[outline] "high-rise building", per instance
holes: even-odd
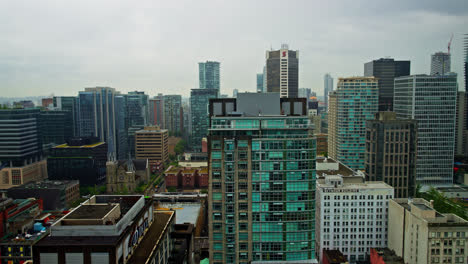
[[[363,170],[365,157],[365,143],[366,121],[373,119],[378,107],[378,80],[373,77],[351,77],[349,78],[339,78],[337,86],[337,90],[330,94],[329,99],[329,112],[328,116],[329,122],[328,132],[329,136],[328,142],[329,145],[328,150],[331,157],[343,163],[354,170]]]
[[[89,138],[73,138],[66,143],[55,147],[51,149],[47,161],[47,168],[50,180],[79,180],[81,186],[92,186],[104,183],[106,174],[107,144],[103,142],[100,142],[98,138],[87,137]]]
[[[166,163],[169,158],[168,135],[168,131],[160,128],[156,126],[150,126],[135,132],[135,145],[136,159],[148,159],[150,165],[154,165],[158,163]]]
[[[202,138],[206,137],[207,135],[209,123],[208,108],[210,98],[218,98],[218,91],[214,89],[192,89],[191,92],[190,102],[191,112],[191,122],[192,126],[191,131],[191,142],[192,150],[199,152],[201,152],[202,146]]]
[[[313,93],[314,94],[316,93],[312,92],[310,88],[299,88],[298,91],[298,97],[304,98],[308,98],[307,99],[308,102],[309,100]]]
[[[74,130],[73,136],[77,137],[78,136],[80,135],[79,125],[78,114],[79,114],[78,107],[78,97],[74,96],[54,96],[53,99],[53,103],[54,109],[71,112],[72,114],[73,132]]]
[[[164,129],[166,129],[172,134],[178,135],[182,135],[183,131],[183,115],[182,100],[181,95],[164,95],[163,99],[164,105]]]
[[[325,108],[327,112],[328,110],[328,106],[329,94],[334,88],[333,83],[333,79],[329,73],[328,73],[324,75],[324,96]]]
[[[450,72],[451,72],[451,56],[449,53],[441,52],[435,52],[437,53],[431,55],[431,69],[430,74],[433,75],[444,75]]]
[[[0,132],[0,159],[1,167],[21,167],[34,162],[42,160],[42,146],[41,127],[39,120],[40,109],[2,109],[0,112],[0,123],[1,127]]]
[[[255,76],[257,77],[256,82],[257,87],[256,91],[258,92],[262,92],[264,91],[263,88],[264,77],[263,73],[259,73]]]
[[[413,119],[417,121],[418,127],[418,132],[416,166],[416,182],[425,185],[432,185],[436,186],[447,185],[451,185],[453,181],[453,163],[455,140],[455,127],[456,111],[457,89],[457,75],[453,73],[446,75],[439,75],[429,76],[424,74],[395,78],[395,88],[394,109],[399,119]]]
[[[375,119],[367,121],[366,130],[366,143],[365,170],[367,179],[371,181],[382,181],[392,186],[395,190],[395,197],[400,198],[414,197],[416,185],[415,177],[416,159],[417,125],[414,120],[404,119],[402,120],[396,119],[396,112],[380,112],[375,114]]]
[[[153,99],[149,99],[150,117],[150,122],[148,122],[152,125],[156,125],[162,127],[164,126],[164,107],[163,96],[164,95],[160,94]]]
[[[342,175],[349,169],[339,164],[337,170],[330,170],[331,166],[327,166],[325,171],[321,172],[317,162],[316,218],[316,253],[321,264],[323,259],[322,251],[326,249],[334,249],[339,250],[353,263],[357,261],[364,261],[370,253],[370,247],[387,247],[388,215],[388,201],[393,198],[394,191],[392,187],[383,182],[365,181],[363,173],[350,173],[350,175]],[[321,165],[326,165],[328,158]]]
[[[468,97],[466,91],[458,91],[457,96],[456,124],[455,150],[455,155],[468,156],[468,131],[466,123],[468,119],[467,115],[468,113]]]
[[[394,81],[395,77],[405,76],[410,75],[410,61],[396,61],[391,58],[382,58],[380,59],[371,61],[364,64],[364,76],[372,77],[371,76],[378,78],[379,92],[379,111],[393,111]]]
[[[239,91],[237,90],[239,89],[233,89],[233,98],[237,98],[237,95]]]
[[[270,51],[266,51],[266,92],[271,92],[280,93],[280,97],[298,97],[299,71],[299,51],[289,50],[288,45],[283,44],[280,50]]]
[[[436,263],[465,263],[468,258],[468,221],[465,220],[453,214],[440,213],[433,208],[433,203],[420,198],[406,199],[396,199],[390,200],[388,204],[388,245],[389,249],[394,251],[396,255],[402,257],[405,263],[419,264]]]
[[[315,257],[314,244],[315,154],[315,140],[312,136],[307,114],[306,100],[302,98],[280,98],[280,93],[239,93],[237,99],[212,99],[209,106],[210,124],[208,141],[209,155],[209,215],[211,219],[209,229],[210,263],[218,264],[225,263],[261,263],[272,261],[279,263],[310,263]]]
[[[114,88],[106,87],[96,87],[92,88],[85,88],[85,91],[80,91],[78,97],[79,122],[80,126],[80,136],[84,137],[88,137],[92,136],[97,137],[102,141],[107,143],[109,153],[115,153],[116,149],[115,109],[114,98],[117,93]]]
[[[73,137],[74,131],[72,112],[68,111],[56,110],[52,110],[50,111],[42,111],[39,113],[38,120],[40,127],[40,132],[42,140],[42,145],[43,149],[46,153],[50,148],[60,144],[66,143],[70,139]]]
[[[212,61],[208,61],[204,62],[200,62],[199,65],[199,88],[202,89],[216,89],[219,93],[220,91],[220,62]]]
[[[116,154],[115,158],[119,160],[129,159],[128,153],[129,155],[128,134],[128,123],[127,100],[127,95],[116,95],[114,100],[115,108],[115,114],[116,120],[115,118],[116,138]]]
[[[143,129],[148,122],[149,109],[148,104],[148,95],[146,95],[142,92],[134,91],[135,92],[130,92],[126,95],[127,113],[128,130],[127,137],[127,148],[128,154],[131,158],[135,158],[135,132]]]

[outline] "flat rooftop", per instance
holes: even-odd
[[[114,204],[92,204],[90,205],[82,205],[80,206],[75,210],[66,216],[65,219],[101,219],[107,214],[114,208],[118,205]]]
[[[92,148],[105,144],[105,142],[96,142],[98,143],[94,143],[86,145],[75,146],[71,146],[66,143],[61,145],[56,146],[53,148],[61,148],[59,149],[68,148]]]
[[[33,182],[29,182],[20,186],[13,187],[12,189],[63,189],[69,187],[69,186],[79,184],[79,180],[57,180],[55,181],[45,180],[43,181]]]
[[[200,203],[187,203],[177,202],[175,203],[160,203],[158,209],[160,210],[167,209],[171,209],[175,211],[176,213],[176,224],[180,224],[189,223],[196,225],[199,213],[200,213],[201,205]]]
[[[154,212],[154,220],[147,232],[132,255],[127,263],[136,264],[142,264],[147,262],[157,249],[160,245],[162,237],[166,228],[168,228],[168,225],[174,215],[174,211],[166,211],[164,212]]]
[[[347,262],[347,258],[344,256],[340,250],[324,250],[324,256],[328,256],[328,258],[331,262],[335,263],[336,262]]]

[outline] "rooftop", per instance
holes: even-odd
[[[43,181],[35,182],[31,182],[18,186],[11,188],[12,190],[15,189],[60,189],[62,190],[70,186],[74,185],[79,184],[79,180],[60,180],[62,181],[56,180],[53,181],[49,180],[45,180]]]
[[[347,260],[340,250],[324,250],[324,257],[327,256],[327,257],[331,264],[332,263],[342,263],[347,262]]]
[[[102,218],[108,214],[111,210],[118,206],[117,204],[92,204],[90,205],[82,205],[77,208],[77,210],[75,210],[66,216],[65,219],[98,219]]]
[[[181,203],[178,202],[174,203],[160,203],[159,206],[158,210],[175,210],[177,216],[176,219],[176,224],[180,224],[189,223],[196,225],[199,213],[200,213],[201,205],[200,203]]]
[[[376,251],[378,255],[382,257],[385,262],[385,264],[404,264],[404,262],[403,258],[396,255],[394,251],[389,249],[390,248],[376,248],[372,250],[374,250]]]
[[[146,263],[149,261],[156,250],[160,245],[163,233],[167,229],[170,222],[174,216],[174,211],[167,211],[165,212],[154,212],[154,220],[147,232],[130,258],[128,262],[129,263],[141,264]]]
[[[98,142],[94,143],[85,145],[81,145],[77,146],[73,145],[68,145],[67,143],[53,147],[56,148],[61,148],[59,149],[66,148],[92,148],[105,144],[105,142]]]
[[[162,129],[158,126],[146,126],[148,127],[143,127],[145,128],[137,131],[135,132],[139,134],[144,133],[161,133],[168,132],[168,130],[166,129]]]

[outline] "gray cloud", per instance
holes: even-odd
[[[291,48],[300,50],[300,85],[322,92],[322,78],[324,73],[331,72],[334,77],[358,75],[363,75],[363,63],[381,57],[387,56],[412,60],[412,74],[429,72],[430,54],[445,49],[451,34],[456,34],[452,46],[452,69],[462,75],[462,34],[467,33],[468,9],[466,1],[440,1],[436,0],[406,1],[402,0],[386,1],[365,0],[359,1],[246,1],[148,1],[57,1],[49,0],[35,1],[17,0],[0,2],[0,89],[2,96],[43,95],[54,93],[58,95],[74,95],[85,86],[108,85],[124,92],[132,90],[143,90],[152,95],[159,93],[180,93],[187,96],[191,88],[198,87],[197,62],[207,60],[221,60],[221,88],[223,93],[231,94],[234,88],[244,91],[255,90],[255,74],[263,69],[266,49],[279,47],[281,43],[289,43]]]

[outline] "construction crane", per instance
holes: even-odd
[[[450,41],[448,43],[448,53],[450,56],[450,49],[453,38],[453,32],[450,39]]]

